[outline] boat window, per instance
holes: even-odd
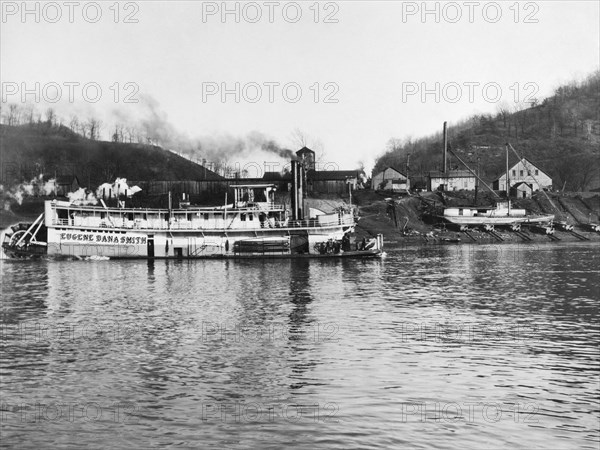
[[[251,222],[253,219],[253,215],[251,212],[249,215],[248,213],[249,219]]]
[[[246,213],[241,213],[240,215],[241,221],[246,221]]]
[[[536,168],[535,173],[536,176],[539,175],[539,172]]]
[[[516,176],[516,170],[512,170],[512,175],[515,176]]]
[[[459,209],[459,215],[463,215],[463,209]]]
[[[264,190],[260,188],[256,188],[258,189],[254,189],[254,198],[255,202],[266,202],[266,199]]]
[[[520,176],[523,176],[523,170],[520,170]]]
[[[209,215],[208,213],[204,213],[204,220],[209,220]]]
[[[106,212],[101,212],[100,217],[102,218],[100,219],[105,219],[106,217]]]
[[[128,213],[128,220],[133,221],[134,219],[134,214],[132,213]]]

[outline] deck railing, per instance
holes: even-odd
[[[226,229],[245,230],[254,230],[278,228],[319,228],[337,226],[349,226],[353,225],[355,221],[353,216],[349,214],[341,215],[333,215],[333,214],[314,219],[277,221],[272,219],[261,222],[257,220],[250,222],[241,222],[246,226],[239,226],[233,227],[229,225],[222,219],[218,222],[209,227],[200,225],[187,220],[172,220],[169,225],[165,220],[155,220],[133,221],[117,217],[103,219],[94,223],[88,222],[84,219],[77,220],[69,219],[56,218],[51,222],[55,226],[75,226],[79,228],[113,228],[137,230],[178,230],[183,231],[187,230],[194,231]]]

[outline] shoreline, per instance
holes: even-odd
[[[384,197],[383,193],[365,190],[354,193],[360,217],[352,237],[357,242],[364,238],[371,239],[379,234],[383,234],[384,246],[403,247],[407,246],[458,245],[493,245],[520,244],[524,245],[552,243],[556,244],[577,242],[586,243],[600,242],[600,233],[584,230],[582,224],[597,216],[599,208],[597,196],[575,203],[569,204],[568,199],[577,196],[573,193],[557,196],[557,204],[563,205],[562,214],[571,218],[570,222],[575,223],[575,233],[555,229],[555,233],[551,236],[532,232],[525,226],[521,232],[517,233],[504,228],[498,228],[492,233],[476,228],[467,232],[446,229],[438,224],[423,223],[423,204],[422,199],[414,196],[396,196],[393,203],[395,207],[394,215],[390,213],[390,198]],[[27,202],[15,211],[8,209],[0,210],[0,230],[5,230],[15,224],[22,222],[33,222],[44,209],[40,199]],[[347,206],[345,199],[321,197],[307,198],[307,207],[330,209]],[[471,200],[468,192],[457,192],[451,199],[446,192],[446,201]],[[538,199],[528,199],[532,207],[538,206],[542,213],[551,213],[541,206],[548,206]],[[423,195],[432,200],[439,200],[439,193],[428,193]]]
[[[578,243],[585,244],[600,243],[600,233],[577,230],[575,231],[585,239],[580,238],[568,232],[555,230],[554,239],[546,235],[531,233],[524,233],[529,239],[524,239],[515,233],[503,230],[495,233],[501,240],[483,231],[475,230],[470,232],[472,239],[464,232],[446,231],[435,231],[425,234],[416,232],[408,235],[404,235],[396,230],[388,230],[383,232],[384,251],[388,248],[445,246],[498,246],[519,244],[526,247],[541,244],[550,244],[559,245],[563,243]],[[25,221],[33,221],[37,216],[25,216],[13,214],[7,215],[2,214],[0,222],[0,231],[4,231],[14,224]],[[361,240],[363,236],[369,238],[374,236],[370,230],[363,228],[354,233],[356,241]]]
[[[415,236],[395,236],[392,234],[384,235],[384,250],[388,245],[403,246],[438,246],[483,245],[503,245],[518,244],[522,245],[543,244],[579,243],[586,244],[600,242],[600,233],[580,231],[578,229],[576,232],[587,239],[581,239],[566,232],[556,231],[554,236],[558,239],[552,239],[545,235],[530,233],[526,235],[531,239],[527,240],[523,239],[513,233],[507,232],[496,233],[504,239],[499,240],[482,232],[474,233],[470,233],[475,237],[475,241],[471,239],[462,232],[444,232],[434,233],[434,236],[425,238],[425,235]],[[459,238],[459,243],[453,240]]]

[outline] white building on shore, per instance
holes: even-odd
[[[523,183],[527,184],[533,192],[543,189],[551,188],[553,183],[551,177],[544,172],[530,161],[524,158],[509,168],[509,176],[510,188],[513,188],[515,185]],[[505,172],[493,181],[493,190],[506,191],[507,187],[506,172]]]

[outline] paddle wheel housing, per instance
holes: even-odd
[[[22,223],[12,226],[9,231],[5,234],[2,244],[2,248],[9,257],[23,258],[43,256],[47,254],[47,229],[44,223],[44,214],[41,214],[33,223],[29,224]]]

